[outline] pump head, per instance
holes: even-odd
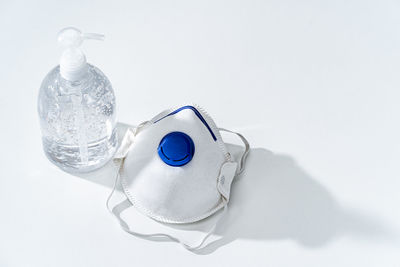
[[[104,40],[104,35],[100,34],[92,33],[82,33],[79,29],[71,27],[67,27],[60,31],[58,35],[58,42],[64,49],[63,53],[60,60],[60,72],[62,77],[67,80],[72,81],[76,81],[83,77],[87,70],[87,63],[86,58],[82,51],[79,48],[85,39]]]

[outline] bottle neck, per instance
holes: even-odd
[[[88,65],[85,56],[80,49],[75,48],[71,48],[64,51],[61,57],[60,62],[60,70],[61,76],[65,79],[69,81],[76,81],[81,79],[87,73]]]
[[[73,94],[77,93],[81,93],[83,91],[88,87],[91,80],[91,77],[90,66],[88,65],[85,72],[83,72],[79,75],[79,79],[66,79],[61,71],[61,67],[60,65],[59,81],[61,89],[64,93],[69,94],[73,93]]]
[[[85,63],[77,67],[71,68],[66,67],[68,66],[62,66],[64,65],[60,64],[60,73],[63,79],[64,79],[71,82],[75,82],[81,80],[87,75],[88,69],[88,65],[85,61]]]

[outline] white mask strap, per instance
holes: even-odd
[[[114,186],[106,202],[106,206],[109,211],[118,221],[122,229],[126,232],[137,237],[149,240],[158,241],[169,241],[178,243],[182,245],[186,249],[190,251],[195,251],[201,249],[206,240],[212,235],[219,224],[226,215],[228,210],[227,201],[223,197],[224,208],[218,219],[212,227],[207,233],[201,240],[199,244],[192,246],[187,244],[178,238],[175,237],[168,234],[160,233],[149,234],[145,234],[137,232],[131,230],[126,222],[121,218],[119,214],[114,211],[114,208],[110,207],[109,203],[117,187],[120,175],[118,170],[115,181]],[[122,168],[124,160],[122,158],[120,165],[119,170]]]
[[[220,131],[223,131],[235,134],[241,139],[245,146],[245,149],[243,153],[239,162],[238,161],[239,165],[237,172],[236,173],[237,175],[241,174],[244,170],[246,159],[249,153],[250,147],[249,143],[245,137],[242,134],[232,131],[222,128],[219,128]]]

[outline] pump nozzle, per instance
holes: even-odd
[[[99,40],[104,41],[105,37],[105,35],[104,34],[92,33],[83,33],[82,36],[84,39],[88,39]]]
[[[101,40],[101,41],[105,39],[105,37],[103,34],[91,33],[82,33],[79,29],[72,27],[68,27],[63,29],[58,33],[58,41],[61,46],[68,48],[75,47],[79,47],[85,39]]]
[[[91,33],[83,33],[78,29],[73,27],[69,27],[61,30],[58,34],[58,41],[61,46],[65,49],[61,57],[60,64],[60,70],[62,77],[68,80],[72,81],[79,80],[85,73],[87,69],[87,62],[85,56],[79,48],[85,39],[104,40],[105,36],[103,34]]]

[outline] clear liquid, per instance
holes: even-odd
[[[115,114],[115,97],[110,83],[101,71],[93,66],[89,65],[88,73],[81,81],[73,82],[67,81],[60,76],[59,67],[54,68],[46,77],[42,84],[39,96],[38,108],[41,125],[43,146],[45,153],[49,160],[62,169],[68,172],[88,172],[99,168],[107,163],[112,157],[118,145],[115,127],[116,123]]]
[[[50,138],[43,137],[43,148],[48,159],[53,163],[62,169],[70,173],[79,172],[89,172],[98,169],[108,162],[113,157],[118,143],[116,131],[115,130],[110,139],[106,138],[88,144],[87,149],[87,161],[82,162],[80,152],[80,147],[54,142]]]

